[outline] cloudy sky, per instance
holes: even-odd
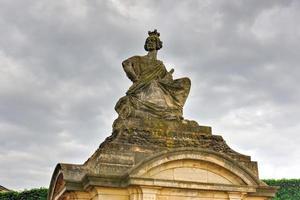
[[[131,56],[145,54],[143,46],[148,30],[158,29],[164,46],[159,52],[158,58],[163,61],[168,69],[175,68],[175,78],[186,76],[192,79],[192,88],[184,110],[184,118],[196,120],[199,124],[212,126],[215,134],[221,134],[232,148],[244,154],[251,155],[253,160],[259,161],[260,178],[300,178],[300,122],[300,92],[299,88],[300,74],[300,12],[300,1],[280,0],[260,0],[180,1],[170,0],[158,1],[102,0],[97,1],[73,0],[41,1],[37,0],[23,1],[0,0],[0,185],[16,190],[43,186],[48,187],[51,175],[57,162],[74,163],[83,163],[111,133],[112,122],[117,117],[114,106],[118,99],[123,96],[131,83],[126,77],[121,66],[122,61]]]

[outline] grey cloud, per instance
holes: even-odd
[[[121,63],[123,59],[136,54],[144,54],[143,45],[148,30],[156,28],[160,31],[164,46],[159,55],[169,68],[175,68],[175,77],[187,76],[192,79],[192,88],[190,96],[185,107],[185,117],[197,120],[200,124],[212,125],[216,133],[221,133],[229,145],[242,152],[249,153],[259,161],[262,177],[299,177],[296,163],[289,168],[281,164],[297,159],[300,153],[297,147],[299,140],[297,136],[299,130],[298,121],[300,114],[299,105],[300,94],[297,85],[300,72],[298,66],[299,39],[300,33],[297,27],[298,11],[300,6],[298,1],[167,1],[94,1],[86,2],[52,1],[44,2],[31,0],[26,2],[4,1],[0,3],[0,140],[0,178],[3,185],[14,189],[47,186],[53,169],[57,162],[83,163],[111,131],[111,125],[116,115],[113,108],[118,99],[124,95],[130,83],[122,70]]]

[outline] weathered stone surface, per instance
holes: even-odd
[[[113,133],[99,147],[91,157],[83,165],[65,164],[58,164],[53,174],[50,185],[48,199],[53,200],[77,199],[96,200],[175,200],[207,199],[214,200],[266,200],[275,195],[276,188],[267,186],[264,182],[260,181],[258,175],[257,163],[251,160],[250,156],[243,155],[231,149],[220,135],[213,135],[211,127],[198,125],[195,121],[183,119],[182,110],[190,89],[190,80],[186,78],[173,80],[172,74],[175,70],[167,71],[162,61],[156,59],[157,51],[163,46],[159,38],[159,34],[156,30],[150,33],[145,43],[145,49],[149,53],[145,56],[135,56],[125,60],[122,64],[127,76],[133,83],[124,97],[119,100],[115,108],[119,115],[113,124]]]
[[[157,60],[157,50],[163,47],[159,37],[160,35],[156,30],[148,33],[149,35],[145,43],[145,49],[149,53],[144,56],[134,56],[122,62],[123,68],[127,76],[133,83],[126,93],[126,95],[119,100],[115,108],[118,113],[120,118],[124,119],[132,117],[145,119],[155,117],[160,119],[175,120],[179,120],[183,119],[182,114],[182,110],[190,90],[191,81],[187,78],[184,78],[173,80],[172,74],[174,69],[168,72],[162,61]]]
[[[129,167],[134,165],[146,157],[153,155],[162,151],[170,151],[179,148],[186,148],[186,147],[198,149],[204,149],[213,151],[224,154],[230,157],[248,168],[257,176],[257,162],[252,162],[250,157],[237,153],[228,146],[221,136],[213,135],[206,135],[194,133],[184,134],[175,132],[171,133],[156,133],[145,131],[141,132],[135,131],[131,132],[126,130],[121,132],[114,132],[112,136],[108,138],[101,144],[99,148],[94,154],[85,164],[91,166],[97,166],[101,168],[101,163],[115,163],[117,156],[118,168],[121,163],[125,170]],[[105,153],[105,157],[101,156]],[[108,156],[110,155],[117,155],[115,156]],[[109,169],[112,170],[113,166]],[[108,171],[104,172],[108,174]]]

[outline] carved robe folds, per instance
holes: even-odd
[[[126,60],[122,63],[125,71],[129,79],[133,81],[133,85],[130,87],[125,96],[120,99],[115,108],[121,118],[134,117],[156,117],[166,119],[182,119],[182,109],[189,93],[191,83],[188,78],[184,78],[173,80],[171,73],[167,71],[162,61],[148,59],[142,56],[135,56]]]

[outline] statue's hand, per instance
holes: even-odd
[[[173,71],[171,70],[170,72],[166,72],[166,74],[163,79],[168,82],[173,81],[173,77],[172,74],[174,70]]]

